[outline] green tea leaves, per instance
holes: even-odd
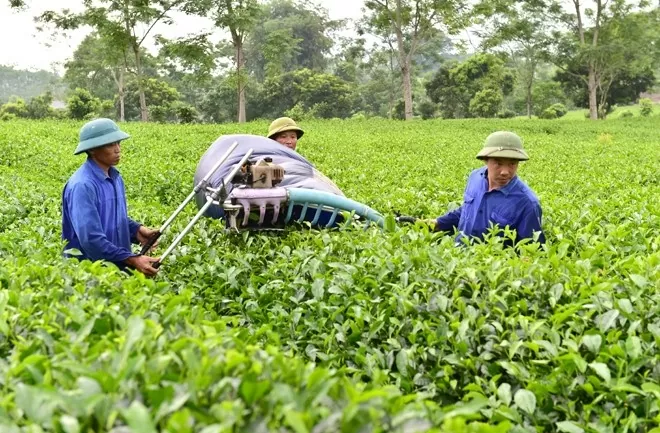
[[[584,433],[584,429],[578,426],[574,423],[569,421],[561,421],[556,424],[557,428],[558,431],[566,433]]]
[[[601,335],[597,334],[587,335],[583,336],[581,342],[587,349],[593,353],[598,353],[600,349],[602,343],[602,339]]]
[[[536,408],[536,397],[533,393],[525,389],[521,389],[515,392],[514,398],[515,404],[522,410],[528,414],[533,414]]]
[[[610,370],[606,364],[598,362],[594,362],[587,365],[596,373],[608,384],[611,380],[611,375]]]
[[[657,351],[660,334],[660,238],[658,234],[657,165],[660,136],[656,118],[597,122],[554,120],[549,134],[547,121],[507,120],[438,120],[408,123],[376,119],[365,121],[308,120],[299,151],[341,187],[347,197],[367,204],[386,216],[386,230],[356,224],[326,231],[292,226],[281,232],[226,233],[222,221],[203,218],[196,224],[153,280],[123,273],[111,264],[61,258],[61,194],[64,183],[85,159],[71,155],[80,121],[3,122],[0,141],[30,155],[29,164],[0,167],[0,429],[4,432],[110,433],[161,432],[171,433],[396,431],[563,432],[651,431],[657,426],[659,393]],[[423,224],[396,225],[394,212],[431,219],[461,205],[467,175],[483,163],[473,159],[488,133],[503,128],[521,133],[532,159],[519,165],[518,174],[540,197],[547,243],[541,249],[531,243],[515,251],[504,247],[497,233],[480,242],[456,246],[453,233],[433,232]],[[188,193],[199,158],[219,135],[237,132],[237,125],[193,125],[125,124],[134,140],[122,147],[121,173],[125,181],[130,217],[153,228],[161,225]],[[197,212],[191,204],[162,236],[154,257],[161,253]],[[263,135],[267,120],[241,125],[242,130]],[[608,133],[615,145],[603,147],[595,138]]]
[[[151,433],[156,433],[156,429],[149,412],[143,404],[139,402],[133,402],[127,409],[123,411],[123,416],[131,429],[136,432]]]

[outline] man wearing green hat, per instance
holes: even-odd
[[[273,121],[270,125],[268,132],[267,137],[272,139],[285,146],[293,150],[296,150],[297,141],[303,136],[304,132],[301,128],[299,128],[294,120],[288,117],[282,117]]]
[[[157,274],[158,270],[151,265],[159,259],[132,253],[131,243],[144,244],[151,236],[154,231],[128,218],[124,184],[122,178],[115,167],[120,161],[121,149],[120,143],[131,136],[119,129],[118,125],[110,119],[100,118],[86,123],[80,130],[80,139],[74,155],[85,152],[87,156],[85,163],[73,174],[64,187],[63,193],[62,238],[67,241],[65,250],[76,248],[83,254],[78,259],[103,260],[111,262],[123,269],[127,267],[135,269],[149,276]]]
[[[470,174],[465,192],[462,206],[434,220],[436,231],[453,231],[456,227],[459,232],[457,240],[463,237],[482,238],[488,231],[491,223],[496,224],[503,229],[507,226],[516,230],[516,243],[523,239],[533,238],[535,232],[539,232],[538,242],[544,243],[545,239],[541,226],[542,210],[538,199],[534,193],[517,175],[518,163],[529,159],[520,137],[512,132],[498,131],[488,136],[476,158],[485,161],[485,166],[475,170]]]

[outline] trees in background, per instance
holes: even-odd
[[[438,104],[444,118],[487,117],[495,117],[502,110],[504,97],[512,92],[515,78],[512,70],[506,67],[504,61],[495,55],[484,53],[473,56],[464,62],[449,62],[440,67],[431,80],[426,83],[426,90],[429,97],[434,103]]]
[[[66,31],[88,25],[94,30],[82,42],[65,65],[64,81],[70,90],[66,115],[76,119],[104,113],[120,120],[243,122],[254,118],[273,118],[289,113],[301,117],[326,117],[377,116],[409,120],[417,116],[424,118],[505,117],[520,115],[547,117],[564,114],[567,106],[589,107],[589,118],[603,118],[617,104],[636,102],[640,93],[654,87],[660,63],[660,26],[658,6],[617,0],[520,0],[484,0],[466,3],[443,0],[366,0],[363,19],[357,23],[357,37],[339,33],[350,23],[330,20],[327,11],[313,3],[294,0],[82,0],[83,12],[47,11],[37,18],[45,28]],[[171,41],[158,34],[156,28],[171,25],[173,12],[204,18],[210,27]],[[24,113],[31,102],[14,98],[5,111],[5,118]],[[479,45],[468,55],[457,36],[476,34]],[[32,108],[35,117],[65,113]],[[144,45],[153,39],[160,51],[151,54]],[[36,108],[49,100],[45,93],[50,87],[39,93],[45,100],[35,99]],[[210,42],[214,33],[226,35],[220,42]]]
[[[464,2],[449,0],[367,0],[364,5],[368,14],[365,21],[366,28],[372,33],[383,38],[396,54],[396,59],[401,75],[404,105],[404,116],[406,120],[412,119],[413,113],[412,63],[415,55],[423,44],[431,40],[443,30],[450,32],[454,32],[466,26],[468,22],[462,15]]]

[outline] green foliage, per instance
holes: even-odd
[[[20,70],[13,67],[0,65],[0,104],[7,102],[13,97],[18,97],[24,100],[28,100],[49,91],[57,98],[62,98],[65,90],[65,86],[63,86],[61,77],[51,72],[41,70],[35,71]],[[9,43],[9,41],[4,42]]]
[[[622,112],[621,113],[619,116],[621,118],[629,118],[634,117],[634,116],[633,112],[629,110],[626,110]]]
[[[306,120],[312,117],[311,112],[306,110],[300,102],[299,102],[290,109],[284,111],[284,115],[293,119]]]
[[[498,111],[497,117],[502,119],[506,119],[515,117],[516,116],[516,112],[512,110],[508,109],[504,109],[503,111],[499,112]]]
[[[27,106],[25,102],[22,98],[14,96],[10,98],[8,103],[3,104],[0,108],[0,115],[4,117],[4,120],[8,120],[14,118],[27,118],[28,116]]]
[[[532,115],[540,116],[544,109],[554,104],[558,103],[566,105],[569,100],[563,90],[559,82],[552,80],[539,79],[534,82],[532,89]],[[527,115],[527,95],[525,90],[517,86],[512,95],[512,100],[511,105],[514,111],[522,115]]]
[[[76,88],[72,94],[69,97],[67,101],[67,108],[69,117],[73,119],[84,119],[92,115],[98,115],[101,108],[101,101],[97,98],[92,96],[90,92],[85,89]]]
[[[340,23],[329,19],[327,11],[304,1],[276,0],[262,3],[259,18],[259,24],[247,35],[245,47],[247,69],[256,79],[261,82],[285,73],[301,69],[307,69],[318,72],[324,72],[328,64],[328,56],[333,45],[331,35],[333,31],[340,28]]]
[[[56,117],[57,115],[55,111],[51,106],[53,102],[53,94],[49,91],[41,95],[33,97],[26,105],[27,113],[27,118],[34,119],[43,119],[51,117]]]
[[[180,122],[181,123],[191,123],[195,122],[199,115],[198,111],[192,105],[180,102],[174,103],[174,113]]]
[[[393,106],[392,111],[390,114],[392,119],[400,120],[404,120],[405,118],[404,101],[403,99],[398,99],[400,100],[397,100],[395,105]],[[413,108],[413,114],[415,114],[414,109],[414,105]]]
[[[166,105],[155,105],[150,107],[150,116],[153,121],[161,123],[194,123],[199,118],[199,114],[195,107],[180,101],[174,101],[173,103]]]
[[[178,91],[163,81],[155,78],[148,78],[143,81],[143,88],[147,104],[150,110],[150,115],[153,111],[157,117],[152,120],[157,121],[164,121],[173,106],[181,97]],[[131,81],[127,87],[127,92],[125,114],[127,120],[137,120],[140,118],[139,87],[137,81]]]
[[[121,47],[113,46],[109,41],[105,40],[96,33],[92,33],[84,38],[74,51],[71,57],[65,64],[64,82],[72,89],[81,88],[88,90],[93,95],[101,99],[112,99],[118,92],[117,85],[113,73],[118,74],[119,68],[123,66],[124,59],[129,60],[129,56],[124,57],[125,48],[123,52]]]
[[[436,104],[428,100],[424,100],[418,104],[417,110],[418,110],[422,118],[426,120],[434,118],[437,108]]]
[[[202,219],[168,258],[155,279],[123,274],[113,267],[61,258],[61,193],[64,182],[85,159],[72,155],[81,121],[12,121],[0,127],[3,151],[0,155],[0,355],[3,397],[0,401],[0,431],[118,432],[123,431],[204,432],[221,431],[394,432],[617,431],[628,424],[628,431],[652,431],[657,425],[660,372],[660,245],[657,197],[657,145],[660,135],[654,118],[638,118],[597,123],[559,119],[551,124],[530,120],[432,120],[413,124],[383,120],[307,120],[299,151],[341,187],[346,195],[391,216],[393,212],[435,218],[462,201],[467,173],[481,164],[474,157],[492,130],[514,130],[522,136],[531,159],[519,167],[519,174],[540,196],[548,244],[540,250],[531,245],[517,253],[503,247],[500,235],[467,247],[454,246],[453,237],[418,227],[402,227],[390,232],[351,226],[335,230],[287,230],[281,233],[226,234],[221,221]],[[218,136],[239,131],[264,135],[268,120],[238,125],[160,125],[128,122],[123,126],[133,137],[124,147],[120,170],[126,182],[130,216],[150,226],[159,226],[192,189],[192,176],[201,155]],[[160,254],[197,212],[189,205],[165,233],[155,254]]]
[[[544,109],[539,117],[543,119],[556,119],[564,116],[567,112],[566,108],[563,104],[557,103]]]
[[[469,112],[472,117],[483,117],[487,118],[494,117],[499,112],[502,105],[503,99],[502,91],[498,89],[488,88],[484,88],[475,94],[470,101],[469,106]]]
[[[438,104],[444,118],[483,117],[494,117],[500,111],[504,96],[511,93],[515,80],[512,71],[504,66],[503,60],[492,54],[485,54],[481,53],[473,56],[463,63],[449,62],[443,65],[425,85],[428,97],[434,102]]]
[[[653,111],[653,102],[648,98],[642,98],[639,100],[640,114],[640,115],[646,117],[651,115]]]
[[[325,118],[347,118],[353,113],[354,95],[348,83],[331,74],[322,74],[306,69],[300,70],[269,79],[264,84],[264,91],[265,103],[270,117],[275,117],[299,104],[305,112],[310,111],[314,117]]]
[[[27,103],[21,98],[11,97],[10,101],[0,107],[0,116],[3,116],[3,120],[10,120],[16,118],[40,119],[62,117],[51,105],[53,101],[53,96],[49,91],[44,94],[34,97]]]
[[[658,23],[659,16],[657,10],[646,10],[644,2],[637,4],[633,2],[618,2],[610,7],[604,7],[598,15],[599,21],[597,27],[584,28],[584,37],[592,43],[586,44],[580,40],[578,32],[571,32],[557,36],[554,61],[562,70],[557,72],[555,79],[561,83],[567,94],[571,96],[575,104],[581,107],[589,107],[588,79],[590,68],[596,81],[594,89],[599,117],[604,118],[614,104],[626,104],[636,100],[641,92],[645,92],[655,84],[654,72],[660,63]],[[570,25],[577,24],[575,15],[562,15],[571,21]]]

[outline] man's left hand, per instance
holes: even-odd
[[[145,226],[140,226],[137,232],[137,238],[140,244],[140,245],[144,246],[149,240],[153,236],[157,233],[157,230],[151,229]],[[159,240],[156,240],[152,247],[150,248],[149,252],[151,252],[158,246]]]

